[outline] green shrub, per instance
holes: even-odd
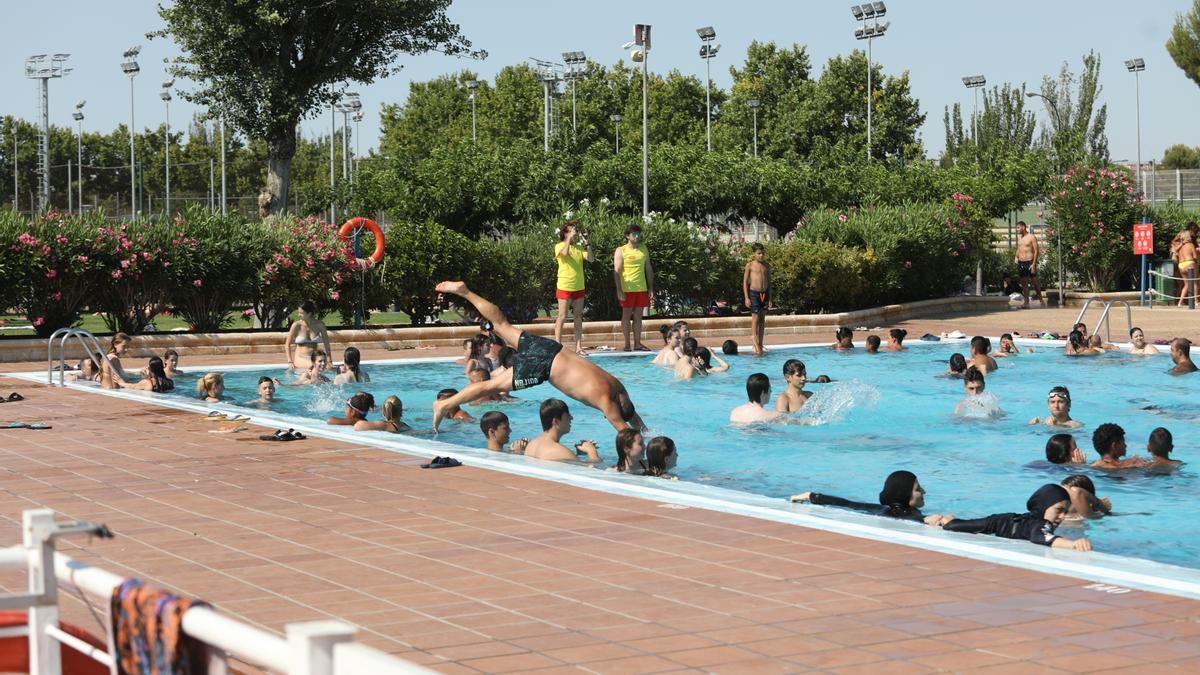
[[[385,263],[382,269],[380,284],[391,297],[400,310],[408,314],[413,324],[422,325],[438,304],[438,295],[433,286],[440,280],[467,280],[468,284],[477,283],[483,251],[479,244],[456,232],[435,223],[396,223],[386,233]]]
[[[94,230],[92,258],[108,276],[97,288],[92,308],[103,312],[105,324],[111,332],[137,333],[148,323],[148,319],[166,306],[170,282],[167,273],[176,250],[170,245],[171,233],[169,226],[149,221],[139,220],[114,224],[98,223]]]
[[[1051,256],[1056,256],[1060,229],[1064,266],[1067,271],[1087,280],[1092,291],[1099,292],[1110,290],[1133,270],[1132,237],[1132,224],[1140,218],[1141,210],[1133,183],[1127,171],[1121,168],[1096,168],[1081,166],[1072,168],[1050,188],[1047,237]]]
[[[62,212],[51,212],[28,222],[16,212],[6,211],[0,217],[0,239],[11,243],[0,248],[0,267],[6,280],[3,304],[12,306],[29,319],[38,337],[47,337],[59,328],[73,326],[78,322],[86,303],[105,282],[99,262],[93,255],[93,239],[97,225],[103,222],[102,214],[92,214],[82,219]]]
[[[790,313],[814,313],[837,312],[858,309],[871,292],[869,273],[871,265],[864,251],[825,241],[806,241],[790,239],[766,243],[766,259],[771,266],[772,300],[776,306]],[[749,260],[749,247],[744,247],[743,260]]]
[[[253,307],[264,328],[280,328],[286,325],[291,310],[307,299],[313,301],[321,313],[338,307],[341,291],[355,269],[349,244],[337,236],[337,226],[312,217],[306,218],[282,216],[267,220],[259,231],[262,235],[261,247],[268,258],[258,269],[254,287]],[[366,247],[373,247],[368,240]]]

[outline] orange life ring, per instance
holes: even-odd
[[[30,669],[28,635],[0,637],[0,672],[28,673]],[[61,645],[62,673],[78,673],[82,675],[107,675],[110,671],[106,666],[66,645]],[[59,626],[62,630],[84,641],[102,651],[107,650],[107,643],[100,639],[75,626],[60,622]],[[15,610],[0,611],[0,627],[7,628],[27,625],[27,616],[25,611]]]
[[[382,231],[378,224],[369,219],[361,217],[355,217],[343,224],[338,231],[339,237],[345,240],[350,240],[354,230],[364,228],[370,231],[375,236],[375,250],[367,259],[372,267],[383,260],[385,248],[385,239]]]

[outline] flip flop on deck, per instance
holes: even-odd
[[[16,392],[12,392],[7,398],[1,399],[5,402],[16,402],[25,400],[25,398],[20,394]]]
[[[290,429],[284,430],[280,429],[271,434],[259,435],[260,440],[267,441],[279,441],[283,442],[290,441],[303,440],[307,437],[300,432]]]
[[[462,464],[459,460],[451,457],[435,457],[431,462],[421,465],[421,468],[435,469],[456,467]]]
[[[23,422],[18,421],[14,421],[6,424],[0,427],[0,429],[25,429],[31,426]]]

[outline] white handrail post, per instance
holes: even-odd
[[[290,624],[286,626],[286,634],[289,647],[289,662],[288,675],[332,675],[334,671],[334,645],[352,641],[358,629],[354,626],[338,621],[328,620]]]
[[[30,672],[42,675],[61,675],[61,646],[47,634],[47,627],[58,627],[57,580],[55,567],[54,512],[48,509],[26,510],[23,515],[23,543],[28,559],[28,590],[39,598],[28,612]]]

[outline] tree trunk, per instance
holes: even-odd
[[[280,214],[287,209],[291,164],[296,150],[296,129],[294,123],[281,131],[275,133],[267,139],[268,159],[268,170],[266,188],[269,198],[267,209],[270,214]]]

